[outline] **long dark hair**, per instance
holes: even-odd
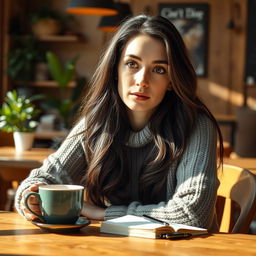
[[[85,150],[87,161],[87,169],[85,177],[87,199],[97,205],[103,207],[109,202],[113,204],[128,203],[120,192],[127,181],[129,175],[125,167],[125,149],[124,145],[129,137],[130,125],[125,107],[117,92],[117,67],[122,51],[129,39],[139,34],[146,34],[162,41],[166,48],[170,70],[171,84],[172,90],[167,92],[163,100],[151,118],[150,127],[154,140],[154,158],[148,160],[141,172],[139,183],[140,200],[144,203],[156,203],[156,196],[165,184],[168,171],[172,162],[180,159],[185,149],[189,137],[197,119],[197,114],[202,113],[209,117],[216,127],[218,134],[220,147],[219,154],[222,163],[223,147],[221,132],[215,119],[208,109],[196,95],[197,85],[197,78],[193,67],[189,59],[185,45],[179,33],[173,24],[164,17],[140,15],[126,20],[115,34],[100,60],[98,67],[91,81],[89,92],[83,103],[80,118],[85,118],[86,122],[85,139]],[[163,124],[172,130],[174,145],[170,143],[169,132],[163,129]],[[147,202],[145,195],[151,199]]]

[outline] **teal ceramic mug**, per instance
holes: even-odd
[[[77,185],[39,185],[39,192],[31,192],[26,195],[25,200],[25,205],[28,210],[33,214],[40,218],[44,223],[51,224],[72,224],[76,222],[80,215],[82,209],[83,203],[84,187]],[[28,204],[28,198],[33,195],[39,199],[40,209],[42,214],[38,214],[31,210]]]

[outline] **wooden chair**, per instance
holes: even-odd
[[[221,168],[219,171],[218,177],[220,181],[220,185],[218,189],[217,195],[218,195],[216,206],[217,216],[220,226],[219,232],[244,233],[248,233],[249,228],[250,224],[253,219],[256,212],[256,180],[254,175],[247,170],[242,168],[230,165],[224,164],[223,167],[223,171]]]

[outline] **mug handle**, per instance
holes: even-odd
[[[39,201],[41,201],[40,196],[37,192],[29,192],[25,197],[24,202],[26,207],[32,214],[36,216],[43,222],[45,222],[44,219],[43,215],[39,214],[35,212],[31,209],[30,208],[28,204],[28,201],[29,197],[33,195],[37,197]]]

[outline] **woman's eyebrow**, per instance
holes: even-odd
[[[166,60],[157,60],[153,61],[153,63],[158,64],[164,64],[168,65],[168,61]],[[143,60],[139,57],[135,55],[131,54],[128,54],[123,57],[129,57],[137,59],[140,61],[141,61]]]
[[[142,59],[139,57],[135,55],[131,54],[128,54],[123,57],[129,57],[137,59],[141,61]]]
[[[168,61],[166,60],[155,60],[157,61],[153,61],[153,63],[160,64],[164,64],[168,65]]]

